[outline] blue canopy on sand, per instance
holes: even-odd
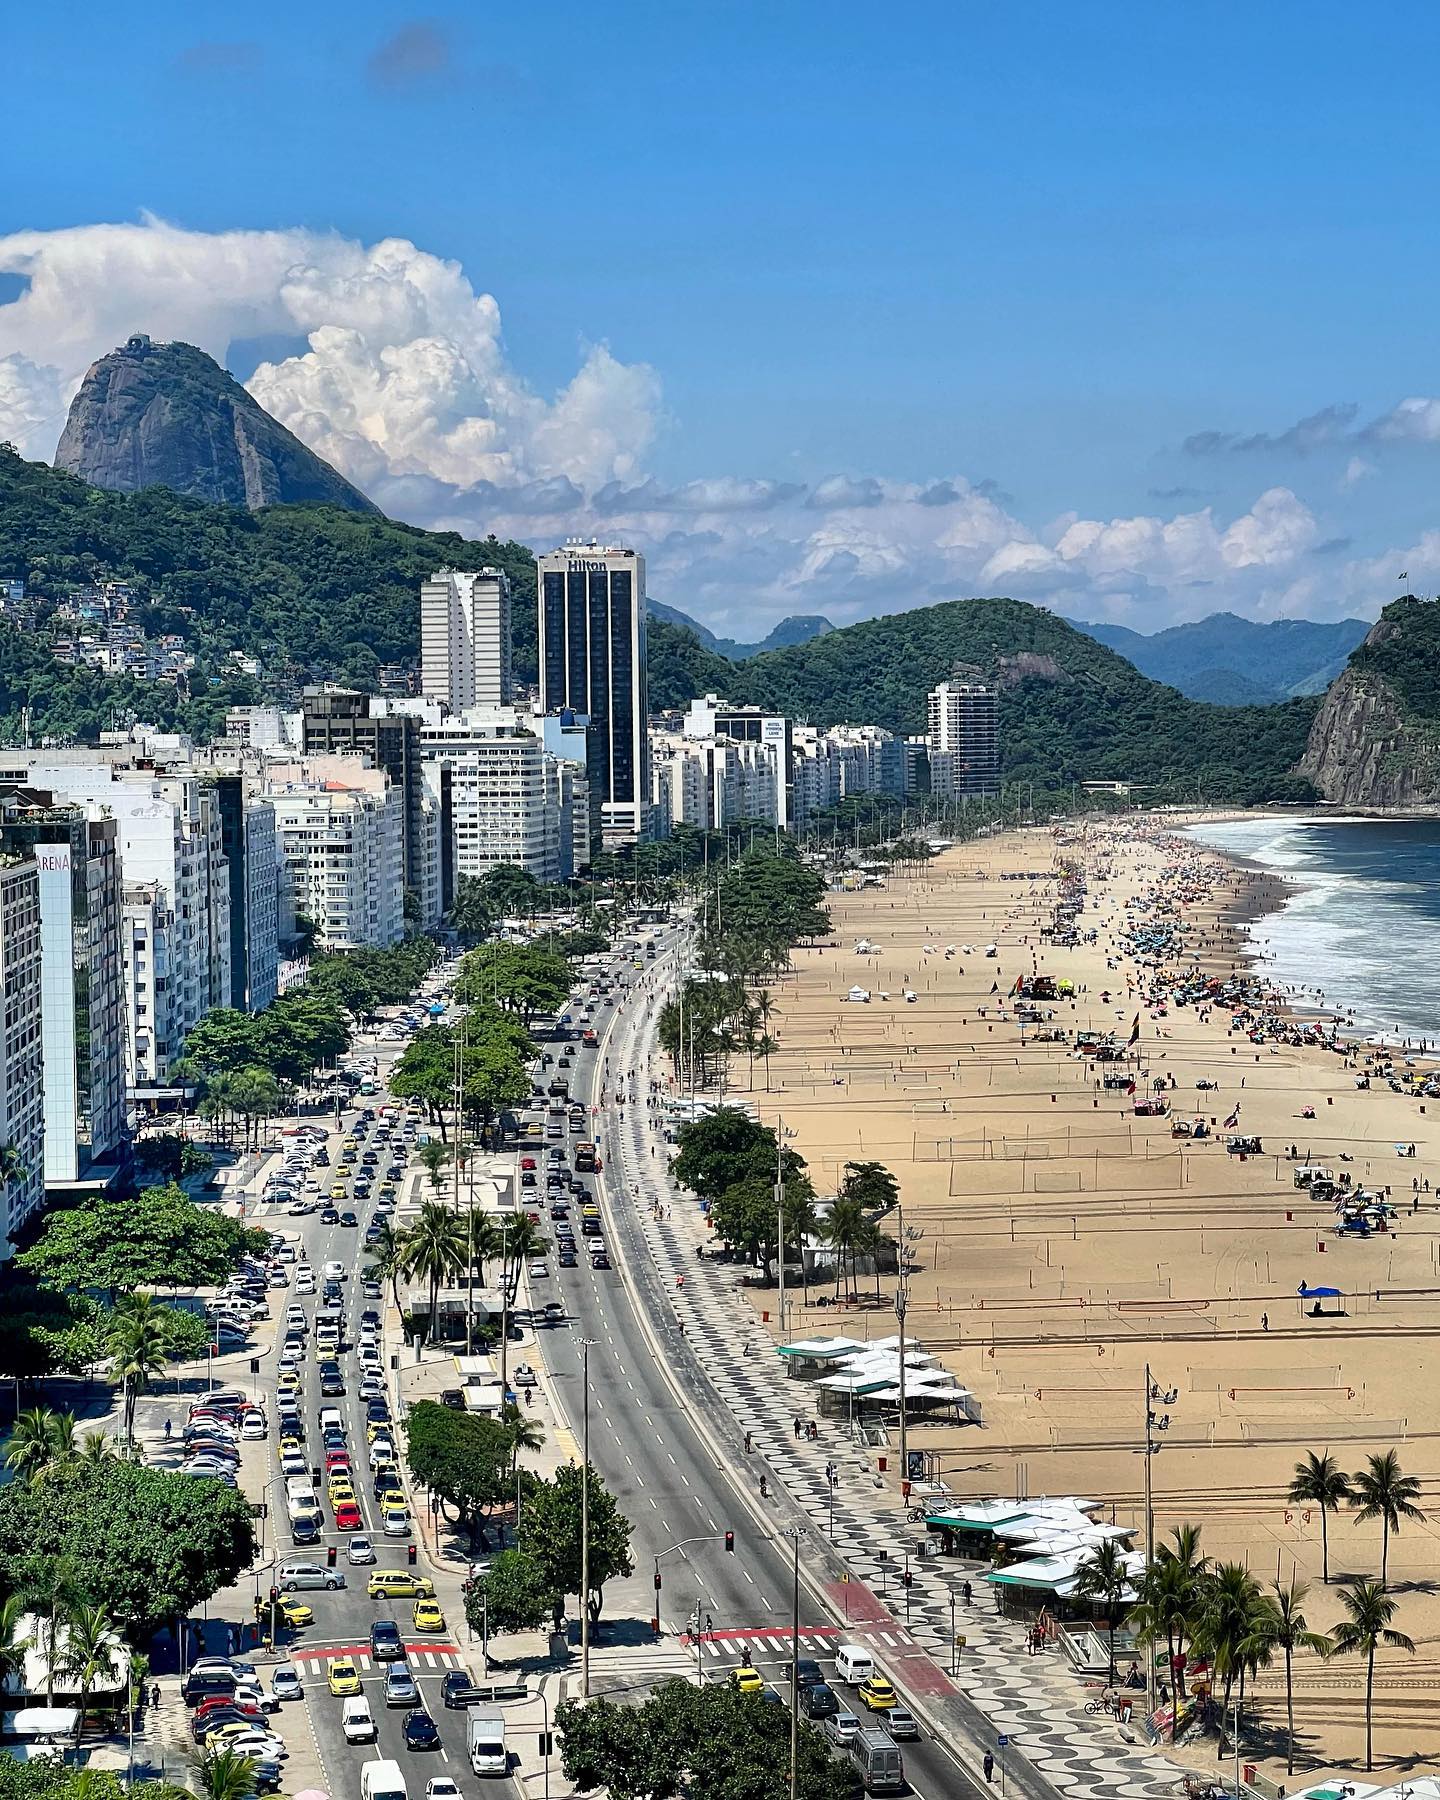
[[[1322,1286],[1312,1287],[1302,1281],[1297,1291],[1301,1298],[1338,1298],[1343,1297],[1341,1289],[1329,1286]]]

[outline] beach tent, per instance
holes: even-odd
[[[1331,1286],[1311,1286],[1303,1280],[1297,1291],[1300,1300],[1313,1302],[1311,1309],[1311,1316],[1342,1316],[1343,1308],[1340,1303],[1343,1299],[1343,1292],[1339,1288]],[[1335,1302],[1334,1308],[1327,1310],[1322,1303],[1328,1301]]]

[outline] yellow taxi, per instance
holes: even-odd
[[[219,1726],[205,1733],[204,1741],[207,1749],[221,1749],[230,1740],[265,1727],[259,1719],[235,1720],[223,1726]]]
[[[302,1451],[303,1447],[301,1438],[296,1434],[291,1432],[282,1436],[279,1440],[279,1450],[282,1457],[285,1453]]]
[[[396,1183],[388,1179],[381,1184],[378,1195],[382,1198],[393,1198],[396,1193]]]
[[[330,1192],[331,1201],[339,1202],[347,1199],[347,1189],[343,1182],[338,1181],[333,1183]]]
[[[328,1676],[328,1684],[330,1693],[337,1697],[350,1697],[361,1694],[361,1683],[359,1674],[354,1662],[346,1657],[330,1661]]]
[[[314,1615],[312,1607],[287,1596],[283,1596],[276,1604],[276,1609],[281,1620],[290,1628],[298,1628],[314,1623]]]
[[[763,1678],[753,1666],[743,1664],[730,1672],[730,1682],[740,1693],[760,1693],[765,1685]]]
[[[407,1570],[377,1570],[371,1573],[367,1585],[367,1595],[372,1598],[434,1598],[433,1584],[428,1577],[417,1575]]]
[[[280,1376],[277,1383],[277,1392],[281,1395],[299,1393],[301,1386],[300,1377],[295,1370],[285,1370]]]
[[[446,1621],[440,1605],[434,1599],[421,1599],[416,1602],[412,1613],[413,1627],[418,1632],[443,1632],[446,1628]]]
[[[397,1474],[376,1486],[376,1502],[382,1510],[392,1506],[404,1506],[406,1502],[405,1492]]]
[[[334,1478],[328,1483],[328,1496],[332,1508],[339,1504],[354,1503],[356,1499],[354,1487],[348,1479]]]
[[[393,1426],[391,1422],[372,1419],[367,1419],[366,1430],[367,1443],[374,1443],[377,1437],[393,1438]]]
[[[858,1687],[858,1695],[863,1704],[872,1712],[885,1712],[897,1704],[896,1692],[887,1678],[877,1672]]]

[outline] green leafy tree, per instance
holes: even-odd
[[[1328,1516],[1332,1511],[1338,1513],[1340,1505],[1351,1498],[1351,1481],[1328,1450],[1320,1454],[1307,1452],[1304,1461],[1296,1465],[1288,1491],[1288,1499],[1296,1504],[1317,1506],[1320,1510],[1322,1545],[1322,1581],[1328,1585]]]
[[[895,1207],[899,1199],[899,1184],[896,1178],[883,1164],[872,1161],[846,1162],[839,1191],[847,1200],[853,1200],[873,1216],[883,1215]]]
[[[553,1479],[537,1481],[521,1508],[521,1535],[526,1551],[537,1560],[557,1600],[556,1624],[558,1629],[562,1599],[574,1593],[581,1600],[582,1550],[582,1481],[580,1468],[569,1464],[560,1468]],[[590,1610],[593,1622],[600,1619],[604,1588],[612,1579],[633,1574],[629,1522],[593,1467],[588,1480]]]
[[[254,1557],[255,1543],[248,1499],[218,1482],[154,1469],[122,1457],[93,1464],[78,1462],[65,1479],[33,1488],[13,1482],[0,1489],[0,1587],[24,1589],[26,1568],[58,1560],[82,1571],[85,1593],[91,1604],[104,1606],[126,1635],[137,1639],[186,1614],[237,1579]]]
[[[141,1287],[220,1286],[237,1269],[244,1255],[264,1249],[265,1235],[197,1204],[175,1183],[145,1189],[129,1200],[102,1194],[48,1215],[36,1244],[15,1259],[22,1270],[60,1292],[97,1292],[113,1298]]]
[[[1399,1606],[1395,1599],[1387,1594],[1382,1583],[1356,1581],[1341,1590],[1341,1599],[1346,1615],[1332,1632],[1333,1652],[1337,1654],[1358,1654],[1365,1658],[1366,1771],[1373,1771],[1373,1686],[1376,1653],[1382,1647],[1402,1650],[1413,1655],[1417,1647],[1410,1638],[1392,1627]]]
[[[572,973],[567,960],[551,951],[528,945],[494,943],[480,946],[464,957],[456,984],[456,997],[467,1004],[489,1002],[518,1017],[527,1028],[534,1018],[562,1011],[571,993]]]
[[[554,1612],[558,1600],[539,1561],[522,1548],[502,1551],[493,1561],[483,1581],[473,1584],[467,1593],[465,1602],[467,1623],[478,1636],[484,1628],[491,1633],[512,1633],[539,1629]]]
[[[483,1520],[486,1509],[503,1501],[509,1490],[508,1478],[513,1456],[513,1436],[502,1422],[466,1413],[429,1401],[421,1401],[411,1408],[405,1423],[407,1464],[416,1482],[436,1494],[455,1511],[463,1528],[467,1530],[473,1544],[484,1536]]]
[[[789,1747],[791,1723],[787,1708],[768,1705],[757,1696],[741,1694],[729,1683],[697,1687],[676,1678],[661,1683],[641,1706],[619,1705],[604,1699],[562,1702],[556,1713],[565,1775],[582,1793],[605,1788],[613,1800],[784,1800],[789,1793]],[[795,1794],[799,1800],[848,1800],[852,1779],[818,1731],[804,1719],[797,1724]]]
[[[1423,1522],[1426,1515],[1416,1503],[1420,1493],[1419,1479],[1403,1474],[1396,1451],[1370,1454],[1365,1468],[1350,1478],[1350,1503],[1356,1510],[1356,1525],[1378,1518],[1382,1524],[1382,1561],[1380,1583],[1382,1590],[1387,1586],[1389,1541],[1392,1534],[1398,1535],[1402,1520]]]
[[[703,1199],[715,1200],[733,1185],[752,1180],[775,1182],[777,1165],[775,1132],[736,1108],[722,1107],[682,1126],[677,1141],[678,1151],[673,1167],[676,1180]],[[787,1183],[800,1175],[806,1166],[799,1154],[786,1145],[780,1164]]]

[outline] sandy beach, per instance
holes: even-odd
[[[1418,1654],[1382,1653],[1376,1682],[1376,1767],[1432,1766],[1440,1754],[1440,1597],[1435,1590],[1440,1509],[1440,1418],[1426,1345],[1440,1321],[1440,1179],[1440,1107],[1376,1083],[1366,1092],[1335,1050],[1252,1041],[1224,1007],[1149,1005],[1156,969],[1141,967],[1129,931],[1159,924],[1155,895],[1172,897],[1185,951],[1160,958],[1170,973],[1196,960],[1224,975],[1245,967],[1242,919],[1281,898],[1276,881],[1144,828],[1099,826],[1062,840],[1036,829],[961,847],[880,889],[830,895],[835,943],[802,951],[775,993],[777,1050],[746,1091],[743,1059],[730,1072],[768,1123],[782,1117],[822,1193],[833,1191],[847,1160],[878,1159],[900,1178],[905,1227],[921,1229],[908,1329],[955,1372],[981,1403],[983,1425],[917,1424],[909,1440],[958,1496],[1076,1494],[1099,1499],[1143,1541],[1145,1369],[1176,1395],[1154,1468],[1157,1539],[1181,1522],[1200,1523],[1211,1558],[1245,1561],[1260,1579],[1310,1580],[1309,1623],[1326,1630],[1341,1616],[1335,1578],[1379,1575],[1380,1526],[1331,1518],[1331,1589],[1322,1588],[1319,1518],[1284,1498],[1295,1463],[1328,1448],[1352,1471],[1373,1451],[1395,1448],[1436,1516],[1391,1540],[1390,1582]],[[1363,1757],[1363,1664],[1303,1657],[1296,1663],[1297,1772]],[[1337,1236],[1335,1211],[1295,1185],[1290,1146],[1368,1189],[1389,1189],[1398,1217],[1366,1239]],[[816,1305],[828,1282],[790,1315],[790,1336],[839,1332],[879,1338],[895,1331],[891,1277],[881,1306],[872,1305]],[[1080,942],[1064,948],[1042,938],[1060,891],[1063,857],[1085,879]],[[1050,1018],[1020,1030],[1010,995],[1018,976],[1069,981],[1075,993],[1043,1005]],[[1126,1049],[1139,1014],[1133,1061],[1102,1066],[1074,1051],[1075,1032],[1113,1033]],[[1277,1669],[1260,1675],[1257,1694],[1279,1749],[1284,1683]],[[1261,1155],[1227,1155],[1225,1122],[1239,1107],[1238,1131],[1261,1138]],[[1341,1288],[1320,1319],[1300,1286]],[[1206,1141],[1172,1135],[1178,1121],[1207,1122]],[[1136,1116],[1135,1102],[1155,1097],[1171,1108],[1167,1116]],[[1134,1094],[1101,1083],[1122,1069],[1137,1080]],[[846,999],[853,983],[871,992],[868,1005]]]

